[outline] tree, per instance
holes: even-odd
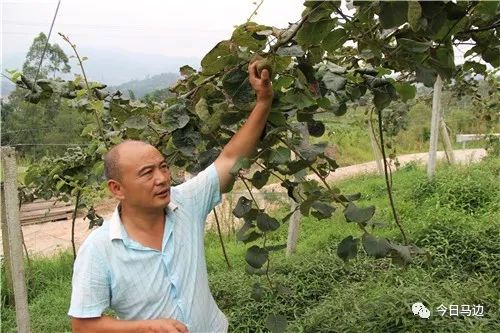
[[[23,65],[22,71],[25,76],[29,78],[34,79],[36,75],[44,49],[46,48],[43,61],[37,78],[46,78],[50,76],[54,78],[61,73],[69,73],[71,69],[67,55],[63,51],[58,44],[47,43],[47,38],[45,34],[41,32],[37,37],[35,37],[27,53],[25,61]]]

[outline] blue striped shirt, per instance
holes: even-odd
[[[204,226],[207,215],[221,200],[218,173],[213,163],[208,168],[183,184],[171,188],[171,201],[166,210],[165,225],[161,251],[146,247],[129,238],[116,209],[111,218],[89,235],[80,248],[74,266],[71,302],[68,314],[73,317],[80,318],[100,317],[105,309],[112,308],[122,320],[139,320],[165,318],[175,319],[184,323],[191,332],[227,332],[228,321],[215,302],[209,288],[204,249]]]

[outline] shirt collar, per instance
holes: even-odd
[[[124,228],[121,221],[120,215],[120,211],[121,209],[120,204],[118,204],[113,213],[110,220],[109,236],[110,240],[119,239],[123,239],[123,234],[122,229],[124,232]],[[171,201],[168,205],[167,210],[170,211],[175,211],[178,207],[178,205]]]

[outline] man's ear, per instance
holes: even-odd
[[[123,200],[124,199],[124,195],[122,186],[121,185],[118,181],[111,179],[107,181],[107,184],[108,188],[112,195],[119,200]]]

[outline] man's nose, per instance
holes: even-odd
[[[155,173],[155,183],[157,184],[161,184],[168,183],[170,180],[170,173],[169,171],[165,171],[167,172],[158,169]]]

